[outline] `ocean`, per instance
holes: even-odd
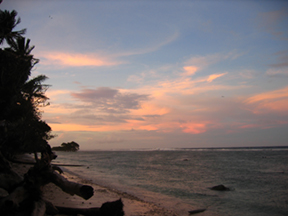
[[[279,216],[288,215],[288,148],[243,148],[239,149],[172,149],[112,151],[89,151],[67,152],[57,152],[58,157],[54,163],[75,164],[84,165],[80,167],[65,167],[66,170],[83,178],[91,180],[95,183],[116,189],[133,195],[148,202],[152,202],[175,212],[179,215],[189,215],[187,211],[204,208],[208,210],[197,215],[210,216],[250,216]],[[229,191],[214,191],[209,188],[222,184],[231,190]]]

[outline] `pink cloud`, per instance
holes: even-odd
[[[274,102],[268,103],[265,104],[265,108],[268,109],[281,112],[288,112],[288,99],[282,99],[284,100],[279,100]]]
[[[197,134],[206,132],[206,125],[202,123],[184,123],[186,124],[181,124],[182,131],[186,133]]]
[[[56,65],[69,66],[67,67],[74,66],[110,66],[122,64],[122,62],[118,62],[108,59],[110,58],[104,57],[99,57],[98,55],[92,54],[69,53],[61,52],[47,52],[49,53],[44,53],[40,54],[40,58],[43,59],[40,63],[47,65]]]
[[[227,74],[227,72],[225,73],[217,74],[213,74],[208,77],[207,82],[212,82],[214,80]]]

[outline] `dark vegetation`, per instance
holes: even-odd
[[[9,46],[0,49],[0,137],[0,151],[5,157],[10,157],[18,153],[29,153],[40,152],[46,148],[48,144],[48,140],[52,138],[50,126],[45,121],[41,120],[41,113],[39,108],[49,105],[47,102],[48,98],[44,95],[49,85],[41,84],[48,78],[44,75],[40,75],[34,78],[30,78],[31,72],[33,68],[39,61],[31,53],[35,46],[30,46],[30,40],[21,36],[26,32],[26,28],[19,31],[13,31],[14,27],[20,22],[20,18],[16,19],[17,11],[0,11],[0,46],[5,42]]]
[[[71,141],[73,142],[63,143],[60,145],[62,146],[52,147],[52,150],[57,151],[70,151],[75,152],[79,150],[79,144],[75,143],[77,142]]]
[[[0,195],[0,215],[31,215],[36,216],[62,214],[69,212],[77,212],[77,209],[73,209],[58,207],[43,199],[42,194],[42,190],[43,186],[51,182],[60,187],[63,191],[72,195],[75,194],[85,199],[89,199],[94,194],[92,186],[75,183],[69,181],[61,175],[62,171],[59,167],[52,166],[51,161],[57,157],[53,152],[48,142],[53,137],[50,126],[46,122],[41,119],[41,113],[40,108],[49,105],[45,92],[49,86],[43,83],[47,78],[44,74],[31,78],[31,72],[34,67],[39,61],[31,53],[34,47],[30,45],[30,40],[22,36],[26,33],[26,29],[15,31],[14,29],[20,22],[16,11],[4,11],[0,10],[0,187],[1,191],[7,191],[6,195]],[[86,211],[82,209],[80,214],[97,216],[112,215],[117,216],[124,215],[122,200],[103,204],[100,208],[93,208]],[[13,169],[11,165],[11,161],[15,160],[15,156],[24,153],[34,153],[35,160],[34,164],[24,176],[18,175]],[[64,143],[60,146],[65,149],[75,150],[79,150],[79,145],[74,142],[69,143]],[[41,152],[41,158],[38,158],[38,152]]]

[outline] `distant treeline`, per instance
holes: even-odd
[[[63,143],[60,145],[62,146],[52,147],[52,150],[57,151],[70,151],[75,152],[79,150],[79,144],[75,143],[77,142],[71,141],[73,142]]]

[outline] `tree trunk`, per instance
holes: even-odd
[[[100,208],[78,209],[72,208],[56,207],[51,203],[42,199],[42,190],[43,186],[51,182],[58,186],[65,192],[72,195],[76,194],[86,200],[92,197],[94,193],[93,187],[69,181],[55,170],[61,171],[60,169],[51,166],[51,161],[55,156],[46,152],[46,153],[41,154],[41,159],[32,167],[29,170],[25,175],[24,179],[12,171],[10,166],[0,152],[0,186],[9,192],[9,195],[3,198],[0,198],[0,211],[1,215],[21,215],[44,216],[46,213],[51,215],[60,214],[70,214],[74,215],[77,214],[99,216],[124,216],[122,199],[112,202],[104,203]],[[14,214],[10,212],[12,212],[17,212]]]
[[[124,215],[123,208],[123,204],[121,199],[119,199],[119,200],[111,202],[107,202],[103,204],[102,205],[100,208],[72,208],[60,207],[56,206],[59,212],[59,214],[63,214],[74,215],[81,214],[87,216],[122,216]]]
[[[92,197],[94,193],[94,191],[93,187],[87,185],[83,185],[78,183],[68,181],[66,178],[54,171],[54,170],[51,169],[43,175],[48,178],[45,178],[59,187],[65,192],[71,195],[73,195],[75,194],[85,199],[86,200]]]

